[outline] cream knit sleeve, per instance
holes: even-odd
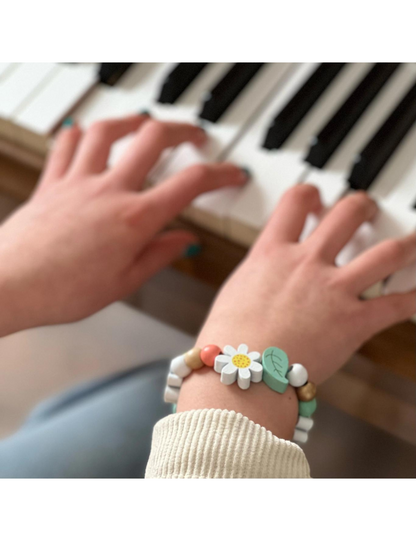
[[[303,452],[299,446],[291,442],[277,438],[272,433],[241,414],[231,411],[216,409],[207,409],[184,412],[170,415],[159,421],[154,427],[151,452],[146,471],[145,478],[310,478],[309,465]]]

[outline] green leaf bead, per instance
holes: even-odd
[[[317,406],[317,402],[315,398],[307,402],[299,401],[298,411],[300,416],[303,417],[311,417],[312,415],[316,410]]]
[[[273,390],[279,393],[284,393],[286,390],[289,382],[286,376],[289,364],[288,357],[284,351],[276,347],[269,347],[264,351],[262,356],[263,372],[263,381]]]

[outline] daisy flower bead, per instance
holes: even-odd
[[[261,363],[261,357],[259,352],[248,352],[248,346],[244,344],[240,344],[237,350],[228,345],[224,347],[223,354],[217,355],[215,359],[214,370],[221,375],[221,382],[227,385],[231,385],[237,380],[238,386],[244,390],[250,388],[250,382],[258,383],[262,381],[263,367]]]

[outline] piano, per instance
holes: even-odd
[[[178,170],[195,163],[207,161],[230,160],[250,170],[252,178],[245,187],[225,189],[198,197],[184,213],[186,220],[231,242],[247,248],[252,244],[286,189],[298,183],[311,183],[319,188],[326,207],[330,207],[340,198],[357,189],[366,190],[379,204],[381,210],[374,223],[362,226],[352,240],[339,255],[337,264],[344,265],[363,250],[384,239],[404,235],[414,230],[416,225],[416,64],[327,63],[273,64],[250,63],[108,64],[0,64],[0,150],[31,164],[41,165],[57,129],[68,115],[85,128],[95,121],[147,110],[157,119],[198,123],[208,132],[210,141],[204,149],[198,150],[187,144],[166,152],[149,177],[149,185],[159,183]],[[411,265],[373,288],[367,295],[411,290],[416,287],[416,267]],[[110,162],[115,164],[129,141],[128,136],[113,146]],[[316,225],[319,217],[309,216],[302,238],[307,237]]]

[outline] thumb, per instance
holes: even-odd
[[[181,230],[179,230],[162,233],[149,243],[136,261],[131,271],[131,279],[136,287],[142,284],[159,271],[166,267],[171,263],[182,256],[189,245],[198,244],[198,240],[196,236],[189,232]]]

